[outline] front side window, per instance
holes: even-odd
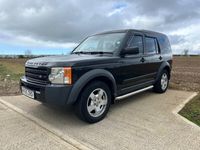
[[[146,44],[145,53],[148,54],[156,54],[158,50],[157,42],[155,38],[147,37],[145,37],[145,46]]]
[[[120,48],[122,42],[125,36],[125,33],[111,33],[109,34],[102,34],[89,37],[74,50],[73,53],[77,53],[82,52],[82,53],[99,52],[105,52],[112,53]]]
[[[127,45],[127,48],[131,48],[138,47],[139,48],[139,52],[142,53],[143,51],[143,37],[140,35],[134,35],[136,36],[132,36],[129,41]]]

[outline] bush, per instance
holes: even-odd
[[[24,55],[19,55],[18,58],[25,58]]]

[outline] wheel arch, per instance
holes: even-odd
[[[163,70],[167,70],[169,74],[169,80],[171,76],[170,73],[171,75],[171,68],[169,63],[167,62],[163,62],[160,67],[157,73],[155,82],[157,82],[159,78],[159,77],[161,74]]]
[[[101,81],[107,84],[111,91],[112,99],[112,103],[114,102],[114,98],[116,97],[117,92],[117,88],[115,79],[112,74],[108,71],[103,69],[94,69],[96,70],[92,70],[84,74],[81,78],[77,80],[73,86],[73,87],[68,98],[67,103],[68,104],[72,104],[76,102],[78,98],[78,97],[86,86],[92,82],[97,81],[95,80]]]

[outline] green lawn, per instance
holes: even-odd
[[[200,93],[195,97],[190,101],[190,102],[186,104],[184,108],[178,113],[183,116],[189,120],[195,123],[200,126]]]

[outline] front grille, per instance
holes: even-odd
[[[25,75],[27,79],[27,81],[34,83],[41,84],[45,85],[49,83],[48,79],[48,75],[49,73],[47,68],[36,68],[26,67],[25,70]]]

